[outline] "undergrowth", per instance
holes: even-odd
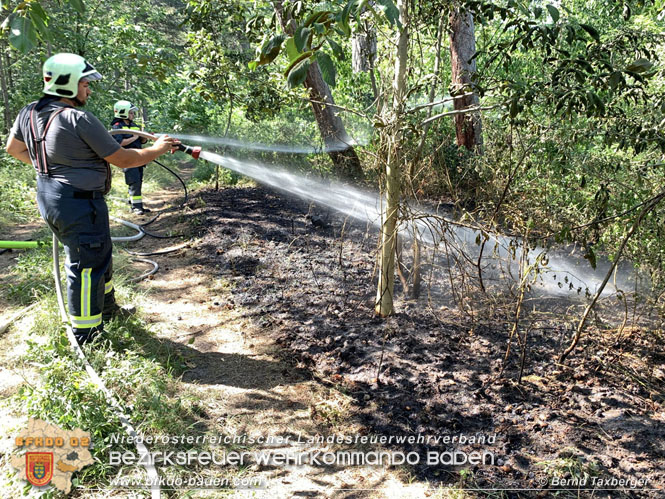
[[[54,302],[46,311],[37,316],[27,339],[28,349],[23,361],[37,369],[39,374],[39,383],[22,385],[15,396],[15,406],[31,418],[39,418],[69,430],[79,428],[90,432],[93,443],[92,453],[95,463],[77,474],[80,483],[100,486],[119,471],[108,464],[110,450],[135,452],[133,447],[111,442],[114,435],[126,435],[116,412],[104,395],[91,381],[82,364],[73,351],[59,320]],[[124,414],[131,414],[132,423],[143,435],[191,435],[196,433],[201,411],[198,402],[180,392],[176,378],[184,369],[182,358],[173,347],[154,338],[141,319],[134,317],[124,320],[114,320],[105,327],[105,334],[84,348],[89,362],[115,396]]]
[[[18,252],[13,266],[0,289],[0,298],[17,305],[26,305],[45,298],[53,293],[52,254],[52,249],[50,245],[45,245],[31,250]],[[45,236],[42,240],[48,240]]]
[[[34,198],[34,188],[36,183],[34,168],[15,160],[4,157],[0,162],[0,182],[2,186],[0,198],[0,233],[5,233],[11,225],[16,224],[26,223],[39,217]]]

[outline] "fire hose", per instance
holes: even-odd
[[[112,135],[123,134],[130,134],[135,135],[139,137],[148,139],[153,141],[159,138],[160,134],[153,134],[143,131],[124,129],[115,129],[108,132]],[[180,143],[178,145],[178,150],[190,155],[195,159],[198,159],[201,152],[201,146],[190,146]]]
[[[160,216],[158,215],[146,223],[141,225],[137,225],[115,217],[112,217],[113,220],[124,225],[137,230],[137,234],[132,236],[118,237],[112,237],[112,241],[135,241],[140,239],[147,234],[159,238],[166,238],[174,236],[161,236],[146,232],[144,227],[154,222]],[[160,136],[142,131],[123,129],[115,129],[108,132],[112,135],[125,134],[130,133],[139,137],[154,141]],[[195,159],[198,159],[201,152],[201,147],[197,146],[190,146],[180,143],[178,143],[178,150],[190,155]],[[173,171],[161,163],[155,160],[154,162],[171,173],[182,184],[185,194],[185,198],[180,207],[187,203],[188,196],[187,188],[183,180]]]

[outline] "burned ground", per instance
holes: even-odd
[[[284,358],[353,396],[357,420],[365,426],[367,434],[442,436],[496,436],[496,443],[437,444],[423,443],[387,445],[388,449],[413,451],[424,457],[428,451],[491,451],[495,465],[429,466],[423,462],[413,467],[414,476],[434,484],[454,483],[470,488],[521,489],[547,489],[553,475],[571,478],[588,476],[643,481],[633,490],[619,491],[617,485],[593,487],[589,478],[585,488],[595,488],[594,495],[656,497],[665,485],[665,417],[663,410],[664,355],[662,336],[645,328],[624,329],[623,338],[609,338],[601,328],[591,333],[565,367],[555,364],[563,340],[568,341],[571,323],[553,315],[534,323],[528,333],[528,354],[522,383],[516,383],[519,363],[516,346],[501,380],[490,382],[500,369],[511,327],[511,317],[497,313],[491,317],[470,319],[449,308],[399,298],[396,315],[384,321],[373,316],[376,240],[376,229],[325,211],[320,208],[256,186],[203,192],[206,233],[199,248],[200,263],[210,269],[211,277],[229,279],[233,287],[228,302],[215,304],[220,307],[242,307],[256,331],[274,338],[282,346]]]

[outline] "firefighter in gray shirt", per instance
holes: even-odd
[[[122,149],[93,114],[82,109],[91,93],[89,82],[101,79],[101,75],[84,59],[76,54],[60,53],[49,58],[43,65],[43,97],[22,109],[15,121],[6,148],[9,154],[26,163],[34,165],[37,172],[37,200],[41,215],[65,248],[68,304],[71,324],[75,335],[81,345],[103,330],[103,320],[109,320],[119,308],[115,302],[112,278],[112,246],[110,236],[108,212],[104,196],[110,188],[111,174],[109,163],[124,168],[140,166],[175,148],[178,141],[165,135],[160,137],[152,146],[144,149]]]

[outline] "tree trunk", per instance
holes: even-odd
[[[441,49],[443,36],[445,25],[445,19],[442,15],[437,30],[436,54],[433,71],[434,79],[430,88],[428,99],[429,104],[434,102],[437,88],[439,84],[439,77],[441,62]],[[416,164],[419,162],[426,140],[431,123],[425,123],[420,139],[413,158],[409,166],[409,182],[413,183]],[[427,118],[431,118],[433,107],[429,107],[427,111]]]
[[[352,68],[354,73],[367,72],[372,70],[376,59],[377,47],[376,30],[373,28],[367,28],[362,32],[355,32],[352,38]]]
[[[328,153],[335,167],[336,173],[342,178],[353,180],[364,178],[359,158],[351,144],[351,140],[348,136],[342,121],[335,111],[334,107],[319,103],[323,102],[335,105],[329,85],[323,80],[318,64],[314,61],[310,66],[304,84],[310,94],[310,100],[320,133]],[[288,34],[292,34],[294,27],[291,19],[285,19],[282,0],[275,0],[273,4],[277,17],[284,31]]]
[[[319,102],[334,103],[330,89],[322,77],[318,63],[314,62],[310,66],[304,84],[309,89],[312,108],[327,151],[333,162],[339,176],[346,179],[359,179],[363,177],[360,161],[351,143],[341,119],[337,114],[334,107],[324,105]]]
[[[468,11],[456,6],[451,13],[450,19],[451,35],[451,44],[450,42],[452,79],[450,92],[453,96],[474,90],[473,77],[476,71],[476,64],[474,56],[476,51],[475,42],[474,22],[472,14]],[[482,144],[482,122],[479,114],[475,113],[454,115],[456,131],[456,138],[458,147],[464,147],[470,150],[479,149]],[[454,109],[459,110],[466,109],[473,106],[477,106],[479,101],[478,97],[474,92],[474,95],[454,100]]]
[[[2,94],[4,128],[3,133],[7,134],[12,125],[11,113],[9,99],[9,95],[7,81],[7,70],[5,58],[0,56],[0,87]],[[2,48],[4,53],[4,42]]]
[[[387,143],[386,176],[386,205],[381,233],[380,269],[375,308],[376,313],[382,316],[391,315],[394,311],[393,304],[395,272],[395,256],[401,184],[402,156],[401,151],[403,114],[406,90],[406,67],[408,56],[408,0],[397,0],[397,6],[400,12],[400,26],[397,44],[398,47],[393,84],[393,106]]]

